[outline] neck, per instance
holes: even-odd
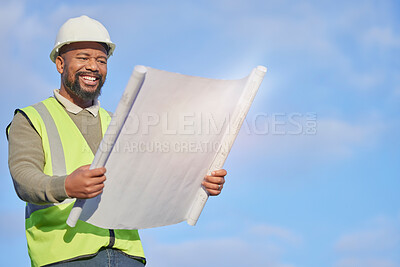
[[[61,95],[67,99],[71,102],[84,109],[85,108],[86,108],[93,105],[93,100],[85,100],[78,97],[72,93],[68,92],[63,85],[60,89],[59,91],[60,95]]]

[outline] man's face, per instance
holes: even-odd
[[[62,47],[60,53],[61,55],[56,62],[58,71],[61,73],[62,83],[63,87],[69,92],[83,100],[92,100],[96,98],[100,95],[102,87],[105,81],[107,73],[107,53],[105,49],[101,44],[94,42],[77,42]]]

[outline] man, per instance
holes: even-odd
[[[115,45],[111,42],[108,32],[101,23],[86,16],[69,19],[61,28],[56,39],[55,46],[50,56],[61,76],[60,90],[54,90],[54,96],[32,106],[16,110],[14,118],[8,129],[9,147],[9,167],[18,197],[27,202],[26,211],[26,231],[29,255],[33,266],[143,266],[146,262],[137,230],[123,230],[103,229],[81,221],[73,228],[66,226],[66,220],[73,205],[74,198],[92,198],[102,193],[106,176],[106,168],[88,169],[110,120],[110,114],[100,107],[97,99],[107,74],[107,61],[114,51]],[[203,185],[210,195],[219,195],[225,181],[226,170],[217,170],[203,180]]]

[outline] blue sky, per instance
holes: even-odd
[[[173,1],[38,1],[2,1],[0,16],[0,38],[2,57],[0,63],[1,125],[4,129],[12,118],[14,109],[35,103],[51,95],[52,89],[59,87],[59,76],[49,57],[58,28],[69,18],[85,14],[101,21],[109,30],[112,39],[117,45],[115,55],[109,60],[109,75],[100,100],[104,108],[114,111],[134,65],[142,65],[191,75],[229,79],[245,77],[256,64],[268,67],[268,71],[251,108],[245,123],[225,164],[228,174],[223,194],[209,200],[196,227],[184,224],[141,231],[149,266],[192,266],[353,267],[400,267],[400,261],[400,85],[400,4],[396,1],[259,1],[255,0]],[[15,194],[7,165],[7,143],[4,135],[0,142],[3,152],[0,158],[1,186],[0,203],[0,249],[4,266],[25,266],[29,264],[24,234],[24,204]]]

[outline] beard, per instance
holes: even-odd
[[[71,93],[75,95],[84,100],[93,100],[97,98],[101,93],[101,89],[105,81],[105,79],[103,80],[102,76],[98,74],[95,74],[91,72],[87,72],[81,71],[76,73],[73,81],[69,80],[69,78],[68,71],[66,71],[64,76],[63,74],[63,83],[66,89]],[[94,91],[88,91],[83,89],[80,84],[79,77],[79,76],[83,75],[88,75],[95,76],[98,80],[99,81],[97,86]]]

